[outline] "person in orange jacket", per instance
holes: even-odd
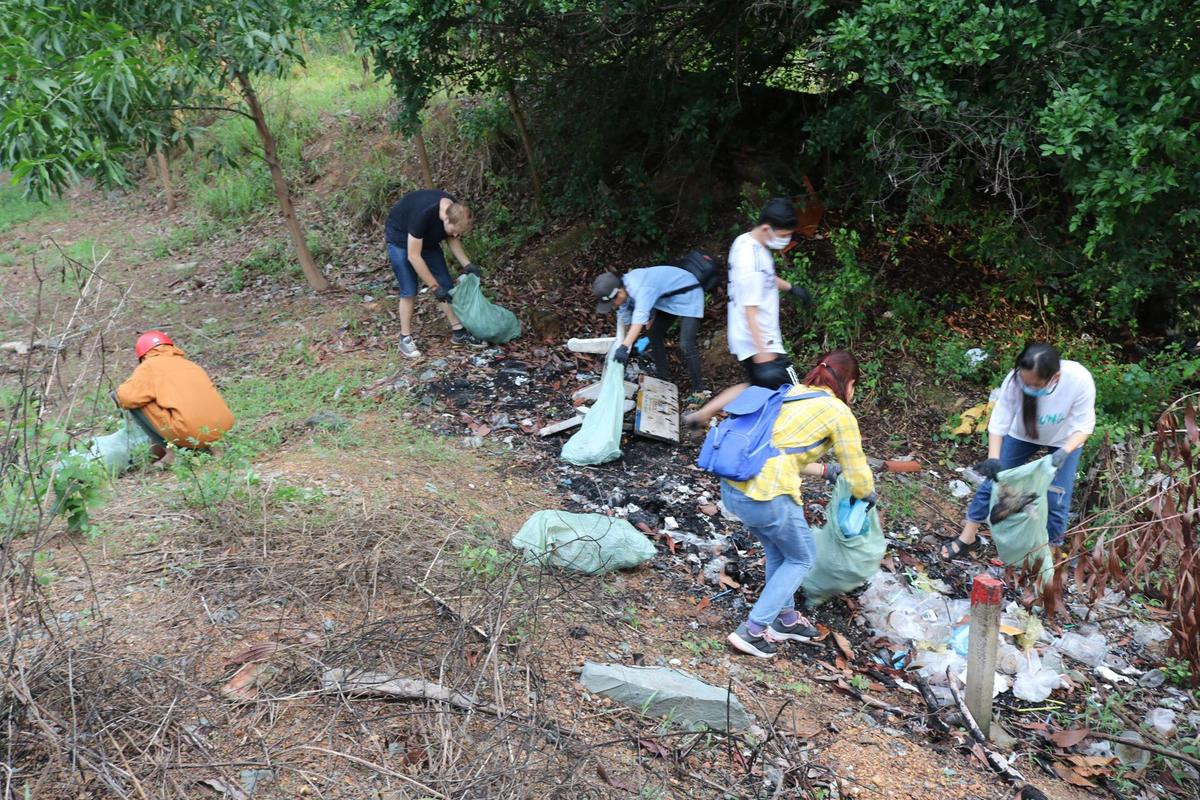
[[[135,351],[139,364],[131,375],[116,391],[116,401],[120,407],[127,410],[152,439],[151,452],[157,459],[167,455],[166,443],[189,449],[206,449],[232,428],[235,418],[207,374],[200,366],[189,360],[165,333],[156,330],[143,333],[136,342]]]

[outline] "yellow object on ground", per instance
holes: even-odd
[[[985,431],[990,414],[995,404],[991,402],[985,402],[972,407],[962,412],[959,425],[951,431],[951,435],[969,435],[973,433]]]

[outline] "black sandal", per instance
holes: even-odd
[[[961,538],[957,537],[944,545],[938,556],[944,561],[948,561],[953,560],[964,554],[969,555],[979,546],[980,542],[978,537],[971,543],[964,542]]]

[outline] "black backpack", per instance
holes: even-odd
[[[705,251],[697,249],[688,253],[672,265],[688,272],[693,275],[704,292],[709,294],[719,285],[723,277],[721,269],[713,256]],[[674,295],[693,290],[692,285],[661,295],[665,297]]]

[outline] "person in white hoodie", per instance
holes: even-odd
[[[1043,450],[1049,451],[1057,471],[1048,493],[1047,539],[1052,546],[1061,547],[1066,529],[1075,477],[1083,445],[1095,428],[1095,385],[1090,372],[1078,362],[1062,359],[1057,349],[1046,343],[1029,343],[1019,355],[1013,369],[1002,383],[988,426],[988,458],[974,468],[986,478],[969,505],[961,534],[942,548],[941,557],[948,560],[975,549],[980,525],[987,520],[993,481],[999,472],[1024,464]]]

